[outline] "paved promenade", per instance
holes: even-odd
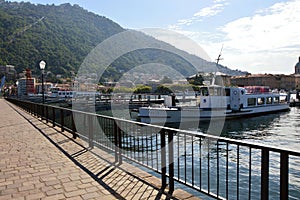
[[[191,195],[180,189],[174,191],[173,196],[169,196],[160,190],[160,179],[156,178],[145,172],[135,167],[125,163],[119,166],[113,165],[114,157],[96,148],[91,150],[87,150],[85,142],[79,139],[73,140],[72,135],[66,132],[61,133],[59,130],[51,127],[4,100],[0,98],[0,200],[5,199],[18,199],[22,200],[41,199],[51,199],[55,200],[62,199],[100,199],[100,200],[113,199],[187,199],[185,200],[200,199]],[[95,154],[101,155],[101,158]]]

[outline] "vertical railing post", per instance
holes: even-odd
[[[49,119],[47,118],[49,118],[48,107],[47,105],[46,108],[46,122],[47,124]]]
[[[38,105],[36,104],[34,104],[34,116],[38,117]]]
[[[76,139],[77,137],[76,130],[75,121],[74,114],[75,114],[72,110],[71,112],[71,116],[72,130],[73,139]]]
[[[31,111],[31,115],[35,116],[35,104],[32,104],[31,102],[30,107]]]
[[[118,137],[118,144],[119,158],[119,164],[122,164],[122,138],[121,129],[118,125],[117,133]]]
[[[44,104],[40,105],[40,110],[41,120],[45,119],[44,118],[44,105],[42,105]]]
[[[28,109],[31,115],[33,114],[33,108],[32,104],[27,104],[28,108]]]
[[[38,114],[38,118],[41,118],[42,120],[41,109],[41,105],[38,104],[38,110],[37,108]]]
[[[36,112],[37,108],[36,109],[37,105],[38,104],[31,104],[32,110],[32,112],[33,116],[37,116]]]
[[[169,161],[169,194],[172,194],[174,191],[174,149],[173,140],[174,132],[170,131],[168,131],[168,153],[169,159],[168,157]]]
[[[263,148],[262,150],[261,167],[261,200],[268,200],[269,198],[269,150],[267,148]]]
[[[41,105],[37,104],[37,108],[36,112],[37,114],[37,118],[40,118],[40,106]]]
[[[61,132],[64,132],[64,110],[62,109],[60,109],[60,113],[61,125]]]
[[[165,136],[165,131],[163,128],[160,132],[161,144],[161,164],[162,180],[162,187],[163,189],[166,188],[167,184],[166,180],[167,178],[166,171],[167,173],[166,164],[166,144],[165,140],[166,134]]]
[[[34,117],[35,115],[35,108],[36,104],[31,104],[31,109],[32,111],[31,113]]]
[[[36,115],[38,119],[40,117],[39,106],[40,105],[36,104]]]
[[[114,140],[115,154],[115,163],[118,163],[119,162],[118,147],[118,126],[116,120],[112,121],[114,122],[113,125]]]
[[[87,115],[85,116],[87,116],[88,124],[88,133],[89,139],[88,137],[89,143],[89,148],[94,148],[94,126],[93,119],[93,115],[89,115],[91,114]]]
[[[55,109],[56,108],[52,107],[52,111],[53,121],[53,127],[55,127],[56,116]]]
[[[41,119],[42,121],[45,117],[45,106],[43,103],[41,106],[42,110],[41,108],[42,111],[41,112]]]
[[[288,188],[289,184],[288,183],[289,175],[288,170],[289,172],[289,167],[288,169],[289,164],[288,153],[284,152],[281,152],[280,157],[280,200],[284,200],[288,199]]]
[[[113,127],[114,140],[115,150],[115,162],[121,164],[122,164],[122,139],[121,130],[116,121],[117,120],[114,120]]]

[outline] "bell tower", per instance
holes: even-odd
[[[295,74],[300,74],[300,58],[299,56],[299,61],[298,62],[295,66]]]

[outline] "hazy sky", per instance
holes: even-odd
[[[223,59],[220,63],[232,69],[237,69],[249,71],[251,73],[280,73],[289,74],[294,72],[294,67],[297,62],[300,55],[300,0],[281,1],[279,0],[171,0],[153,0],[149,1],[141,0],[29,0],[33,3],[48,4],[57,4],[66,3],[77,4],[92,12],[102,15],[116,22],[125,28],[137,29],[150,28],[159,28],[171,30],[185,35],[199,44],[207,53],[211,59],[215,59],[218,55],[223,44],[224,46],[222,54]]]

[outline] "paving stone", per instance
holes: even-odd
[[[110,200],[123,198],[126,199],[167,199],[166,195],[159,192],[151,183],[159,185],[160,179],[153,176],[125,162],[117,168],[113,165],[115,155],[111,155],[97,148],[94,148],[87,151],[88,144],[79,138],[74,141],[71,134],[65,131],[62,134],[59,127],[52,128],[52,123],[45,124],[38,119],[4,100],[0,98],[0,106],[1,110],[0,121],[0,170],[0,200],[5,199],[18,199],[22,200],[41,199],[45,200],[68,199],[93,199]],[[175,191],[174,194],[180,197],[195,199],[192,195]],[[149,182],[150,184],[142,182],[131,175],[131,173]],[[102,157],[95,156],[94,154],[101,155]],[[57,146],[63,149],[63,153]],[[80,162],[80,166],[76,164]]]

